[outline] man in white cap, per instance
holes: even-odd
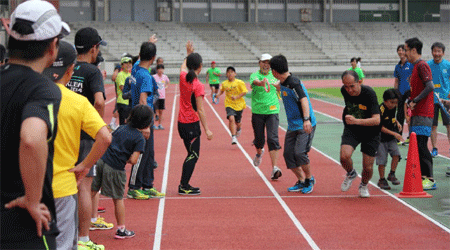
[[[57,86],[49,79],[41,74],[45,68],[52,64],[58,54],[59,39],[70,32],[67,24],[63,23],[54,6],[46,1],[34,0],[21,3],[12,14],[10,26],[11,31],[8,43],[9,64],[0,67],[1,89],[1,189],[1,223],[0,244],[3,249],[55,249],[58,230],[56,223],[55,207],[52,189],[52,183],[54,142],[57,131],[57,118],[61,97],[61,93]]]
[[[273,75],[269,63],[272,56],[269,54],[262,54],[259,63],[260,69],[250,75],[250,82],[252,90],[251,94],[252,102],[252,125],[254,132],[254,143],[257,152],[253,162],[256,167],[260,165],[264,151],[265,140],[265,128],[267,132],[267,140],[272,166],[272,172],[271,179],[274,180],[278,179],[282,174],[281,170],[277,167],[278,156],[278,152],[281,147],[279,144],[278,134],[279,118],[278,116],[280,108],[279,101],[275,86],[270,86],[278,81]]]

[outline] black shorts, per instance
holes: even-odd
[[[154,104],[155,110],[165,110],[165,99],[158,99],[155,104],[155,106]]]
[[[346,128],[344,128],[344,130],[343,134],[341,138],[341,145],[351,145],[355,150],[357,146],[361,143],[361,152],[366,154],[372,157],[375,157],[379,146],[381,137],[380,134],[379,134],[372,136],[365,134],[358,135],[358,134],[353,133],[350,129]]]
[[[197,122],[191,123],[182,123],[178,122],[178,131],[181,138],[181,139],[186,140],[191,140],[201,135],[200,123],[198,120]]]
[[[230,116],[234,116],[235,117],[235,121],[236,123],[240,123],[241,121],[243,110],[239,111],[237,111],[229,107],[226,107],[227,118],[228,120]]]
[[[442,109],[439,104],[434,104],[434,111],[433,126],[438,126],[438,123],[439,111],[441,114],[443,125],[450,125],[450,120],[447,116]],[[444,105],[445,106],[447,107],[448,106]]]

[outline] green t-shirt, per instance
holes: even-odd
[[[124,71],[120,71],[117,76],[115,81],[116,83],[117,101],[117,103],[127,105],[129,105],[129,100],[127,99],[123,99],[122,94],[123,94],[121,88],[120,90],[120,86],[124,86],[126,78],[130,76],[132,74]]]
[[[347,70],[352,70],[354,71],[358,74],[359,80],[363,80],[361,79],[365,78],[365,76],[361,68],[357,67],[355,68],[351,67]]]
[[[213,68],[209,68],[207,71],[207,73],[209,77],[209,84],[220,84],[220,76],[217,76],[212,73],[220,74],[221,72],[219,68],[215,67],[213,70]]]
[[[250,78],[250,82],[252,89],[251,95],[252,103],[251,102],[252,108],[252,113],[257,114],[278,114],[280,107],[279,100],[276,92],[276,88],[273,86],[270,87],[270,91],[267,93],[264,86],[257,86],[252,83],[256,79],[261,81],[265,78],[272,84],[278,80],[273,76],[271,70],[268,75],[263,75],[259,70],[251,74]]]

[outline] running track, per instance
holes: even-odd
[[[114,230],[91,231],[91,240],[105,245],[106,249],[376,249],[398,248],[403,249],[450,249],[450,230],[424,216],[404,202],[373,186],[369,187],[371,198],[363,199],[358,197],[357,187],[360,180],[356,180],[350,190],[344,193],[339,190],[345,174],[339,163],[323,153],[313,149],[310,153],[313,174],[317,181],[313,193],[306,195],[286,192],[286,188],[295,184],[295,177],[286,169],[281,152],[278,161],[284,175],[277,181],[270,181],[271,168],[269,153],[265,154],[260,168],[254,168],[251,162],[256,150],[252,146],[251,109],[245,109],[243,116],[243,132],[237,145],[231,146],[223,100],[217,105],[211,105],[209,96],[204,100],[209,126],[214,134],[213,141],[208,141],[202,136],[200,158],[191,181],[191,185],[201,187],[201,196],[187,197],[177,195],[177,188],[181,174],[181,168],[186,152],[177,131],[176,122],[178,111],[177,85],[172,85],[167,89],[165,119],[163,123],[166,129],[155,131],[155,153],[159,166],[155,171],[155,187],[167,193],[167,198],[142,201],[126,199],[126,227],[136,232],[136,237],[125,240],[114,240]],[[316,111],[339,119],[343,108],[312,101]],[[102,216],[116,225],[112,200],[102,196],[100,204],[108,209]],[[107,103],[105,120],[109,123],[114,104],[113,86],[106,85]],[[285,131],[280,127],[280,144],[284,143]],[[128,175],[131,169],[127,166]]]

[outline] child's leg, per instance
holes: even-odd
[[[305,173],[302,169],[302,167],[298,167],[296,168],[292,168],[291,170],[297,178],[299,180],[303,182],[304,182],[305,178]]]
[[[114,204],[115,208],[115,215],[117,222],[118,227],[124,226],[125,224],[125,208],[124,204],[123,199],[113,199]]]
[[[228,117],[229,123],[229,128],[232,135],[232,136],[236,135],[236,127],[235,118],[234,116],[230,116]]]
[[[394,155],[393,157],[392,155],[391,168],[391,172],[395,172],[398,165],[398,163],[400,160],[400,156],[398,155]]]
[[[164,110],[160,109],[158,111],[159,121],[158,119],[158,124],[161,125],[163,117],[163,111]]]

